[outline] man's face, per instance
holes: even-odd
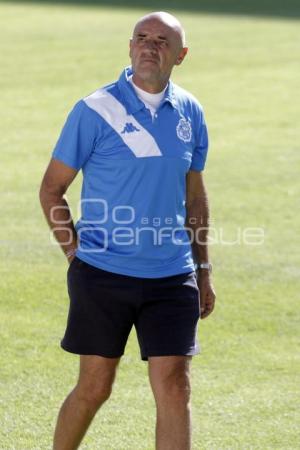
[[[173,28],[156,18],[152,18],[141,22],[136,27],[132,38],[130,41],[130,55],[133,71],[136,77],[140,80],[149,83],[164,83],[169,79],[173,66],[181,63],[187,51],[187,48],[183,48],[181,38],[179,31]]]

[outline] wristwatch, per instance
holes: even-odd
[[[205,262],[201,263],[194,263],[194,264],[195,271],[202,270],[200,269],[204,269],[208,270],[209,273],[212,273],[212,264],[208,262]]]

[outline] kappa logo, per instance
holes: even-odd
[[[130,123],[126,123],[122,132],[120,133],[122,134],[135,132],[139,132],[141,130],[139,129],[131,123],[129,122]]]
[[[190,142],[192,137],[192,130],[191,126],[190,121],[186,120],[185,118],[181,118],[178,123],[176,130],[178,138],[185,142]]]

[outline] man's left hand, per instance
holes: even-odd
[[[199,270],[197,274],[197,283],[200,293],[200,299],[201,319],[205,318],[213,311],[215,303],[216,296],[209,273]]]

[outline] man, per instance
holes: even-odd
[[[187,53],[183,28],[176,18],[167,13],[157,12],[141,18],[136,24],[130,44],[131,67],[125,69],[118,81],[98,90],[77,103],[68,118],[54,151],[40,190],[41,203],[48,222],[69,261],[68,284],[70,307],[66,332],[61,344],[64,349],[80,355],[80,370],[78,383],[66,399],[59,413],[54,439],[54,450],[77,449],[95,414],[110,395],[117,367],[132,326],[136,328],[142,359],[148,361],[149,377],[157,408],[156,450],[186,450],[191,448],[189,367],[192,356],[200,351],[195,336],[200,315],[199,290],[201,298],[201,317],[206,318],[213,310],[215,297],[210,274],[211,268],[207,252],[208,202],[202,176],[207,150],[207,132],[201,107],[192,96],[169,80],[173,66],[181,64]],[[80,169],[83,173],[81,216],[75,229],[64,194]]]

